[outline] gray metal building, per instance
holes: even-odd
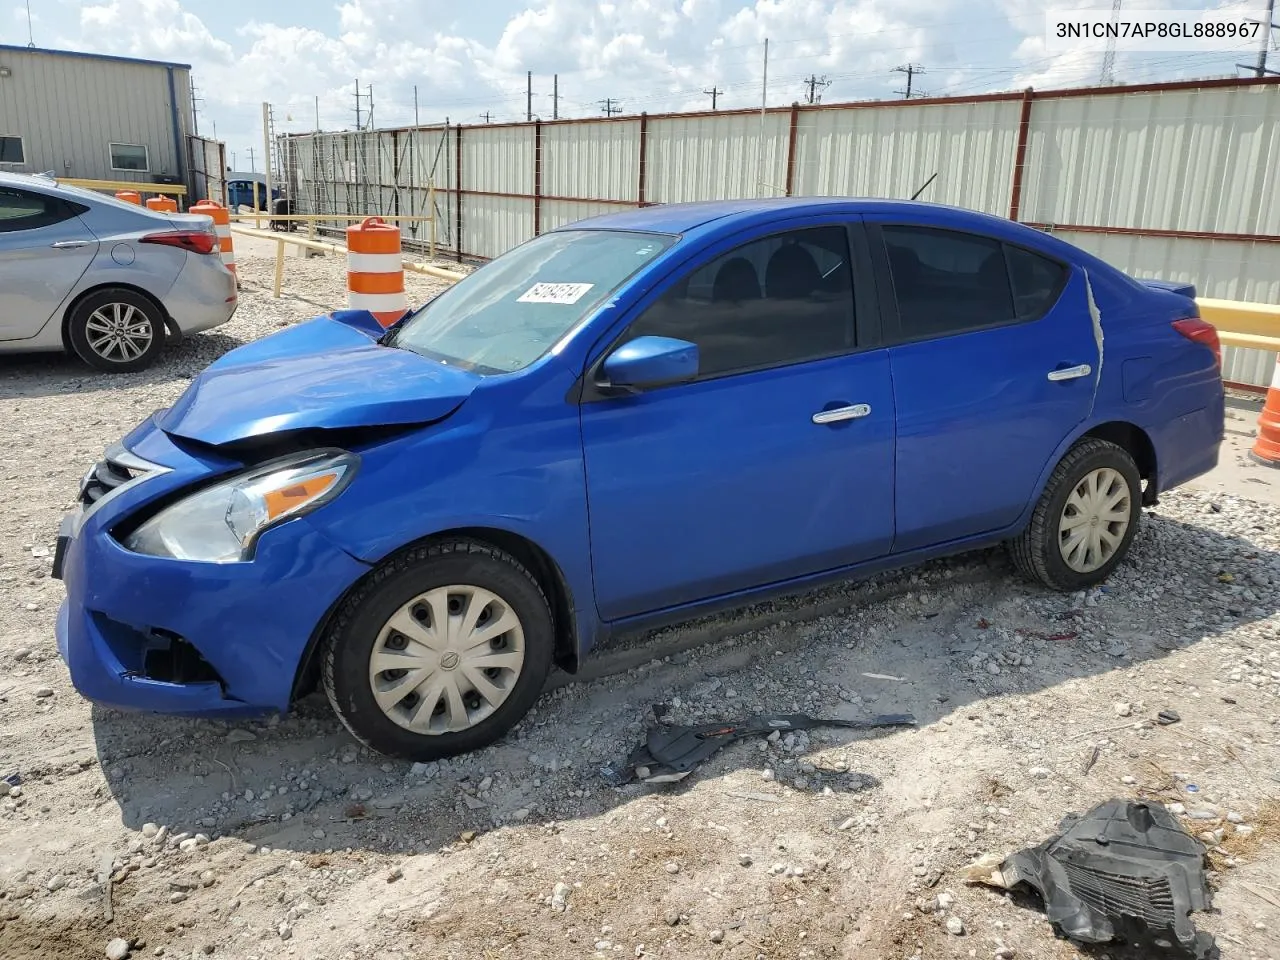
[[[190,65],[20,46],[0,45],[0,171],[37,173],[50,170],[60,177],[143,182],[188,182],[187,136],[192,131]]]

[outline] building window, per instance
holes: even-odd
[[[17,136],[0,135],[0,164],[21,164],[25,163],[24,147],[22,138]]]
[[[112,170],[137,171],[145,172],[149,171],[149,160],[147,148],[142,145],[138,145],[119,143],[110,143]]]

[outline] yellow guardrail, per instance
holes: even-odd
[[[101,192],[134,191],[141,194],[150,193],[186,197],[187,187],[180,184],[167,184],[126,181],[113,181],[57,177],[55,182]]]
[[[1243,301],[1234,301],[1210,298],[1197,298],[1201,318],[1217,327],[1221,344],[1228,346],[1280,352],[1280,305]]]
[[[279,298],[281,290],[285,263],[284,251],[286,245],[344,256],[349,252],[345,246],[284,232],[259,230],[236,225],[231,228],[233,233],[262,240],[274,241],[277,245],[273,289],[273,296]],[[405,257],[402,264],[405,270],[453,282],[463,279],[465,275],[426,263],[421,263]]]

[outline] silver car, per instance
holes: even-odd
[[[168,341],[226,323],[238,305],[236,277],[223,263],[212,219],[206,216],[162,213],[86,190],[60,184],[48,177],[0,173],[0,353],[68,350],[99,370],[128,373],[151,365]]]

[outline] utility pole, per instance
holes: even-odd
[[[361,98],[359,81],[357,77],[355,84],[355,127],[356,131],[362,130],[361,119]]]
[[[1256,77],[1260,79],[1268,75],[1280,76],[1280,71],[1267,68],[1267,63],[1272,31],[1278,26],[1274,21],[1274,12],[1275,0],[1267,0],[1265,19],[1260,21],[1247,21],[1261,23],[1264,29],[1256,65],[1252,67],[1244,64],[1236,64],[1243,69],[1252,69]]]
[[[598,102],[606,116],[610,117],[615,114],[621,114],[622,108],[616,101],[611,98],[607,98]]]
[[[704,89],[703,93],[711,97],[711,110],[714,112],[717,108],[717,98],[724,93],[713,86],[710,90]]]
[[[194,84],[193,77],[190,82],[190,94],[192,106],[193,128],[193,133],[199,137],[198,120],[198,104],[203,102],[203,98],[197,97],[197,90]]]
[[[532,71],[527,71],[527,106],[526,115],[527,122],[532,122]]]
[[[251,145],[247,151],[249,158],[250,172],[256,172],[256,166],[254,158],[254,149]]]
[[[760,111],[760,125],[756,148],[756,178],[755,195],[759,197],[763,183],[763,149],[765,133],[767,99],[768,67],[768,54],[769,40],[765,37],[763,47],[762,88],[762,97]]]
[[[553,120],[558,118],[558,102],[559,98],[558,91],[558,73],[553,76],[553,92],[552,96],[553,100]]]
[[[1107,39],[1104,55],[1101,67],[1099,80],[1101,85],[1110,85],[1115,82],[1114,73],[1116,54],[1116,37],[1113,33],[1109,33]],[[1113,0],[1110,23],[1113,31],[1117,23],[1122,3],[1122,0]]]
[[[316,132],[320,132],[321,128],[320,117],[319,98],[317,94],[315,97],[315,128]]]
[[[895,67],[893,72],[905,73],[907,79],[906,84],[906,89],[897,91],[900,94],[906,99],[910,99],[913,94],[913,79],[915,75],[923,74],[926,72],[924,68],[918,65],[911,64]],[[917,95],[923,95],[923,91],[916,91]]]
[[[803,84],[808,87],[807,100],[808,105],[821,102],[821,94],[817,92],[818,88],[825,89],[831,85],[831,81],[825,76],[820,78],[812,75]]]
[[[419,114],[418,91],[416,83],[413,88],[414,92],[414,123],[415,127],[420,126]]]
[[[480,116],[486,124],[491,122],[491,116],[489,111],[486,112]]]

